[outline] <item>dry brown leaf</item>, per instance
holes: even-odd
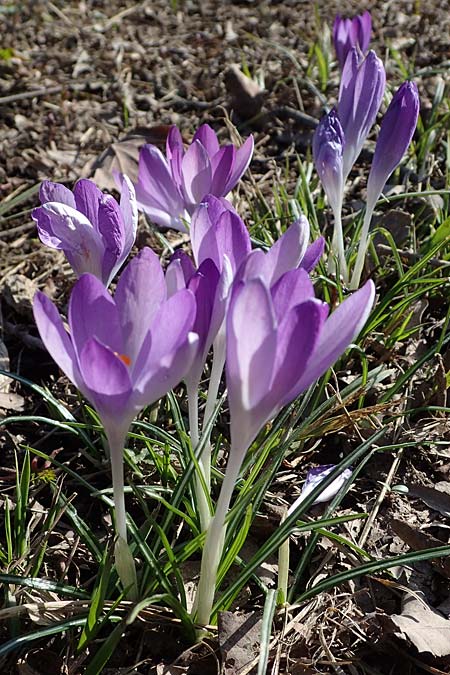
[[[408,485],[408,495],[419,499],[432,509],[439,512],[445,517],[450,518],[450,495],[444,492],[431,487],[416,485]]]
[[[393,623],[399,630],[393,633],[403,639],[407,639],[416,647],[419,652],[426,652],[431,654],[436,657],[442,657],[450,655],[450,621],[446,619],[440,614],[431,608],[426,608],[423,602],[413,597],[407,597],[403,603],[402,613],[399,615],[391,615],[390,618]]]
[[[244,669],[254,660],[258,653],[260,644],[260,637],[262,621],[260,615],[255,612],[244,614],[238,614],[231,612],[220,612],[218,619],[218,634],[219,642],[223,663],[223,671],[224,675],[238,675],[240,671]]]
[[[132,182],[137,182],[139,154],[141,147],[145,144],[152,144],[164,150],[167,135],[171,126],[163,125],[149,127],[137,127],[121,140],[114,143],[93,161],[89,161],[82,171],[82,177],[91,177],[100,188],[110,191],[118,189],[114,177],[114,173],[126,174]]]
[[[442,546],[446,543],[424,532],[412,527],[403,521],[393,519],[391,522],[391,527],[395,534],[399,537],[411,548],[417,551]],[[450,558],[445,557],[436,559],[430,561],[433,567],[445,577],[450,578]]]
[[[230,96],[230,100],[231,106],[237,115],[243,120],[255,117],[261,110],[264,100],[264,90],[262,90],[258,83],[253,80],[242,73],[238,65],[232,64],[225,74],[225,85]]]

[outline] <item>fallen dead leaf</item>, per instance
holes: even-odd
[[[91,178],[101,188],[109,191],[118,189],[113,174],[126,174],[132,182],[137,182],[139,154],[141,147],[145,144],[154,144],[163,151],[170,126],[164,125],[158,125],[153,127],[137,127],[124,138],[112,144],[96,159],[87,163],[81,173],[83,178]]]
[[[231,612],[220,612],[218,619],[218,632],[219,644],[223,662],[223,671],[224,675],[236,675],[253,661],[258,654],[260,643],[260,637],[262,621],[260,614],[253,612],[245,614],[238,614]]]
[[[403,603],[402,612],[400,615],[391,615],[390,619],[394,625],[399,630],[394,630],[394,634],[399,638],[406,639],[416,647],[419,652],[426,652],[431,654],[436,657],[442,657],[450,655],[450,621],[446,619],[440,614],[430,607],[426,608],[424,602],[412,597],[406,597]]]
[[[231,107],[240,118],[244,120],[254,117],[260,112],[263,104],[265,95],[263,90],[256,81],[246,76],[237,65],[232,64],[226,72],[224,79],[226,88],[230,98]]]
[[[408,495],[419,499],[432,509],[439,512],[445,517],[450,518],[450,495],[445,492],[439,490],[431,487],[418,485],[408,485]]]
[[[412,527],[403,521],[393,519],[391,522],[391,527],[395,534],[399,537],[411,548],[417,551],[429,548],[433,548],[445,545],[445,543],[429,534]],[[450,578],[450,558],[444,557],[438,559],[434,559],[430,561],[433,567],[445,577]]]

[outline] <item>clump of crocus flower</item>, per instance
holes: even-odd
[[[127,266],[121,275],[113,298],[100,280],[91,274],[83,274],[75,285],[70,298],[68,313],[69,334],[55,305],[40,291],[34,298],[34,315],[41,338],[53,358],[62,370],[96,409],[104,427],[110,450],[117,539],[116,546],[116,565],[124,587],[131,589],[131,597],[136,597],[136,579],[133,559],[127,545],[127,532],[124,494],[123,449],[130,424],[140,410],[163,396],[181,380],[189,368],[197,351],[198,338],[191,330],[195,321],[196,305],[193,293],[187,289],[181,290],[168,299],[164,274],[158,257],[148,248],[144,248]]]
[[[339,15],[336,16],[333,26],[333,40],[336,53],[341,70],[344,68],[347,56],[352,47],[357,47],[361,55],[365,54],[368,48],[371,37],[372,22],[370,13],[366,10],[363,14],[350,18],[344,18]]]
[[[51,248],[63,250],[76,275],[80,276],[85,273],[93,274],[107,286],[112,280],[126,259],[135,241],[138,217],[135,192],[132,184],[125,175],[122,179],[122,186],[120,204],[111,196],[103,193],[92,181],[83,179],[75,185],[73,192],[61,184],[44,181],[40,189],[40,198],[42,206],[33,210],[32,216],[37,225],[38,234],[42,242]]]
[[[226,375],[230,413],[231,444],[227,467],[214,516],[208,529],[202,558],[200,579],[195,603],[196,619],[201,624],[208,624],[213,603],[217,571],[223,549],[225,534],[225,521],[235,485],[247,450],[265,423],[321,376],[341,355],[360,331],[370,312],[374,301],[375,289],[372,281],[368,281],[363,288],[349,297],[328,317],[329,306],[315,298],[312,284],[306,271],[300,268],[284,273],[272,288],[259,276],[236,283],[227,315],[227,346]]]
[[[189,147],[185,152],[181,135],[177,127],[172,127],[168,135],[166,146],[166,158],[155,145],[144,145],[140,153],[136,194],[139,208],[157,225],[185,231],[195,209],[209,193],[217,197],[225,197],[236,185],[248,167],[253,153],[253,139],[250,135],[239,149],[231,144],[220,147],[216,134],[209,125],[204,124],[197,130]]]

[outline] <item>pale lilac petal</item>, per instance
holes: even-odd
[[[218,198],[213,195],[207,195],[194,211],[191,222],[190,233],[191,243],[195,262],[198,267],[205,258],[211,257],[204,248],[200,258],[200,250],[202,246],[202,242],[209,232],[219,220],[220,216],[227,210],[234,214],[236,212],[228,201],[222,198]]]
[[[304,255],[308,245],[310,228],[308,220],[303,215],[291,225],[266,253],[265,266],[265,272],[268,285],[272,286],[287,270],[297,267]]]
[[[136,257],[131,260],[122,273],[118,282],[114,298],[118,314],[118,318],[124,338],[123,349],[133,365],[136,361],[142,345],[155,315],[166,298],[166,285],[163,272],[159,258],[150,248],[144,247]]]
[[[254,148],[254,143],[253,136],[249,136],[241,147],[236,150],[235,162],[233,170],[225,190],[224,195],[234,188],[247,169],[251,161]]]
[[[69,302],[68,319],[74,348],[79,358],[86,342],[93,337],[119,354],[124,354],[124,342],[118,313],[115,303],[101,281],[93,275],[87,274],[80,277],[74,287]]]
[[[135,388],[141,392],[148,391],[152,380],[161,370],[165,373],[164,377],[171,378],[170,365],[178,349],[186,341],[194,323],[196,311],[196,304],[194,296],[188,289],[183,289],[171,297],[161,305],[153,318],[152,324],[143,344],[133,369],[133,378],[135,382]],[[166,388],[166,392],[176,384],[175,382]],[[189,368],[190,363],[186,368],[181,377],[183,377]]]
[[[370,313],[375,299],[375,286],[370,279],[362,288],[349,296],[342,303],[329,317],[325,322],[316,348],[307,365],[305,372],[294,388],[296,393],[293,398],[308,387],[331,367],[357,336],[365,324]]]
[[[310,273],[313,271],[321,258],[323,254],[325,246],[325,241],[324,237],[320,237],[307,247],[305,254],[300,263],[300,267]]]
[[[294,512],[312,491],[322,483],[327,476],[335,470],[336,465],[323,465],[313,469],[309,470],[300,495],[292,504],[288,510],[288,515]],[[343,471],[328,487],[324,489],[314,501],[313,505],[332,500],[344,484],[352,475],[352,470],[349,468]]]
[[[138,181],[135,186],[138,205],[156,224],[166,227],[171,227],[183,231],[187,230],[181,220],[185,215],[185,208],[183,200],[174,182],[166,161],[159,149],[151,145],[144,145],[141,149],[139,158]]]
[[[63,249],[64,245],[61,237],[55,235],[52,228],[52,221],[46,211],[42,206],[37,208],[33,209],[31,215],[36,224],[39,238],[43,244],[51,248],[61,250]]]
[[[60,315],[56,307],[50,299],[38,290],[34,298],[33,305],[33,313],[40,336],[46,348],[56,363],[67,376],[82,392],[85,388],[77,363],[77,358],[70,337],[65,329]]]
[[[287,271],[271,288],[271,293],[274,310],[279,323],[289,313],[292,308],[315,297],[313,285],[308,274],[304,269],[299,268]]]
[[[42,212],[33,215],[38,217],[38,233],[45,244],[47,239],[56,242],[61,242],[56,247],[64,250],[75,272],[79,276],[84,273],[91,273],[100,278],[102,277],[102,264],[104,248],[100,233],[95,229],[85,215],[69,206],[55,202],[48,202],[42,208]],[[48,236],[45,235],[44,227],[47,227]],[[42,214],[46,215],[41,219]]]
[[[263,283],[258,279],[254,279],[235,289],[228,312],[227,323],[227,381],[229,389],[230,410],[236,407],[242,407],[247,410],[252,409],[264,396],[271,380],[276,342],[276,324],[269,292]]]
[[[211,164],[208,154],[203,146],[199,141],[195,141],[190,145],[183,158],[182,163],[182,169],[183,191],[187,204],[188,210],[194,209],[196,205],[202,201],[205,196],[211,192],[212,174]]]
[[[251,240],[247,229],[243,222],[238,215],[228,210],[224,210],[220,217],[212,227],[207,231],[200,244],[197,254],[198,261],[201,262],[209,258],[213,260],[220,271],[224,256],[227,255],[232,267],[234,273],[251,252]]]
[[[194,135],[192,143],[198,140],[202,144],[211,159],[217,152],[218,154],[220,148],[216,133],[214,131],[208,124],[202,124],[199,128]]]
[[[179,248],[171,257],[171,261],[179,261],[184,279],[184,283],[182,287],[186,287],[193,276],[196,272],[196,269],[189,255],[183,250]]]
[[[60,184],[45,180],[44,180],[40,186],[39,195],[41,204],[48,202],[59,202],[76,209],[75,199],[71,190]]]
[[[179,258],[172,258],[166,270],[165,277],[167,292],[167,297],[169,298],[182,289],[186,288],[186,281],[181,261]]]
[[[344,190],[343,160],[343,156],[345,141],[344,133],[336,110],[332,109],[329,113],[320,120],[319,124],[314,133],[313,140],[313,156],[316,169],[328,199],[329,204],[334,212],[339,212],[341,208]]]
[[[135,241],[138,222],[138,214],[135,191],[133,184],[127,176],[123,174],[122,178],[121,187],[120,208],[122,212],[125,231],[125,236],[123,248],[123,254],[118,263],[121,265],[129,253]]]

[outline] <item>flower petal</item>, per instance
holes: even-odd
[[[154,317],[166,297],[166,285],[163,272],[159,258],[150,248],[144,247],[137,256],[132,259],[123,271],[118,282],[114,298],[117,309],[118,320],[120,324],[124,342],[123,347],[124,352],[134,365]]]
[[[71,381],[81,390],[85,391],[85,387],[78,367],[76,354],[71,340],[69,335],[65,329],[60,315],[54,303],[46,296],[42,292],[38,291],[34,297],[33,306],[33,312],[40,336],[46,348],[54,360]]]
[[[198,140],[202,144],[211,159],[217,152],[218,154],[220,148],[216,133],[214,131],[208,124],[202,124],[195,133],[193,139],[193,143]]]
[[[100,342],[119,354],[124,354],[124,342],[117,308],[112,298],[100,280],[92,275],[86,274],[81,276],[73,288],[69,303],[68,319],[74,348],[79,358],[86,343],[94,337]]]
[[[182,169],[183,191],[187,205],[188,210],[194,209],[198,203],[202,201],[205,196],[211,192],[212,174],[212,170],[210,160],[207,152],[201,142],[197,140],[190,145],[183,158],[182,163]]]
[[[236,150],[236,153],[234,165],[230,178],[225,188],[224,195],[234,188],[247,169],[251,161],[254,148],[254,141],[253,136],[250,135],[241,147]]]

